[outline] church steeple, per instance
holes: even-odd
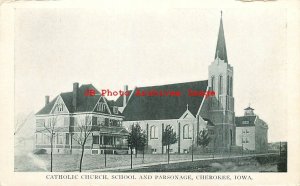
[[[224,32],[222,18],[222,10],[221,12],[221,16],[219,30],[217,43],[215,55],[215,59],[218,58],[225,61],[227,63],[228,63],[226,47]]]

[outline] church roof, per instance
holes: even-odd
[[[215,60],[218,56],[219,59],[224,60],[227,64],[228,62],[227,53],[225,39],[223,25],[222,17],[222,13],[221,12],[221,16],[219,30],[217,43],[215,55]]]
[[[199,81],[182,83],[162,85],[156,86],[142,87],[138,87],[134,90],[133,94],[130,98],[122,114],[125,116],[126,121],[151,120],[176,119],[180,118],[182,114],[186,111],[188,103],[188,109],[195,117],[202,102],[203,98],[202,96],[195,96],[197,97],[188,96],[188,89],[201,91],[205,91],[208,85],[208,81],[206,80],[204,81]],[[135,94],[137,90],[144,91],[149,91],[153,90],[162,91],[178,91],[182,94],[179,96],[136,96]]]
[[[77,97],[77,104],[76,111],[74,108],[72,104],[73,96],[73,92],[65,92],[61,93],[39,111],[35,114],[38,115],[50,114],[51,111],[55,103],[60,95],[70,113],[86,112],[90,112],[93,111],[93,110],[101,96],[99,91],[91,84],[83,84],[78,88]],[[87,89],[92,90],[90,89],[95,90],[95,95],[93,96],[85,96],[84,94]],[[110,101],[103,97],[107,103],[110,110],[111,112],[113,106],[116,106],[114,101]],[[104,111],[108,114],[110,113],[106,111]]]

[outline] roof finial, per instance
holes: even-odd
[[[221,11],[221,19],[222,17],[222,9]]]
[[[187,103],[187,110],[189,110],[189,105]]]
[[[249,101],[249,103],[249,108],[251,105]]]

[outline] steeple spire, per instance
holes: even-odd
[[[222,18],[222,12],[221,10],[221,14],[220,23],[218,37],[216,50],[215,55],[215,59],[218,58],[225,61],[227,63],[228,63],[226,47],[224,32]]]

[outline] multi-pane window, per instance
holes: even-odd
[[[249,130],[247,129],[243,130],[242,131],[243,134],[248,134],[249,132]]]
[[[249,143],[249,142],[248,138],[243,138],[242,141],[242,143]]]
[[[247,120],[243,121],[242,120],[242,124],[249,124],[249,121],[245,121]]]
[[[113,112],[114,114],[118,114],[118,107],[114,106],[113,108]]]
[[[69,142],[69,133],[66,133],[66,143],[68,146]]]
[[[43,133],[36,133],[36,143],[39,144],[43,144]]]
[[[63,112],[63,104],[59,103],[58,105],[57,103],[57,111],[61,112],[62,110]]]
[[[99,144],[99,136],[93,136],[93,144]]]
[[[58,132],[57,137],[57,144],[63,144],[63,138],[62,134],[59,134]]]
[[[36,122],[36,127],[44,127],[45,125],[45,120],[43,119],[37,119]]]
[[[43,139],[43,144],[50,144],[50,136],[49,135],[51,134],[44,134]]]
[[[97,125],[104,125],[105,119],[102,117],[97,117]]]
[[[101,111],[104,112],[105,110],[105,106],[106,108],[105,103],[101,102],[99,102],[97,106],[97,111]]]
[[[104,124],[105,126],[109,126],[109,118],[105,118],[105,123]]]

